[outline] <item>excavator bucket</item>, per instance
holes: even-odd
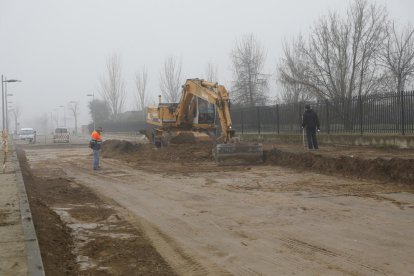
[[[217,144],[215,151],[215,158],[217,163],[224,163],[222,162],[229,163],[254,163],[263,162],[263,149],[262,144],[256,143],[255,144],[251,143],[230,143],[228,144]]]
[[[144,135],[149,141],[153,141],[153,134],[151,130],[147,129],[141,129],[140,128],[139,133]]]

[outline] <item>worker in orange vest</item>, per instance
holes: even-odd
[[[98,127],[95,131],[92,132],[90,141],[89,146],[93,151],[93,168],[94,170],[98,170],[100,169],[99,162],[99,155],[102,145],[102,136],[101,138],[102,127]]]

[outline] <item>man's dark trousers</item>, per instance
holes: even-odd
[[[310,149],[318,149],[318,145],[316,137],[316,127],[306,127],[306,133],[308,145],[309,150]]]

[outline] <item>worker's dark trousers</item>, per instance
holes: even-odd
[[[318,149],[318,145],[316,135],[316,127],[306,127],[306,133],[308,145],[309,150],[310,149]]]
[[[101,150],[95,150],[94,148],[93,153],[93,169],[95,170],[99,168],[99,151]]]

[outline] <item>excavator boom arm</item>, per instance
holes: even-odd
[[[215,105],[217,113],[219,117],[224,139],[224,143],[228,143],[230,139],[235,133],[232,129],[232,125],[229,107],[229,98],[228,93],[224,86],[198,79],[190,79],[183,85],[183,89],[180,101],[175,113],[177,120],[177,124],[182,124],[186,122],[186,118],[188,118],[189,106],[194,96],[202,99],[214,105]]]

